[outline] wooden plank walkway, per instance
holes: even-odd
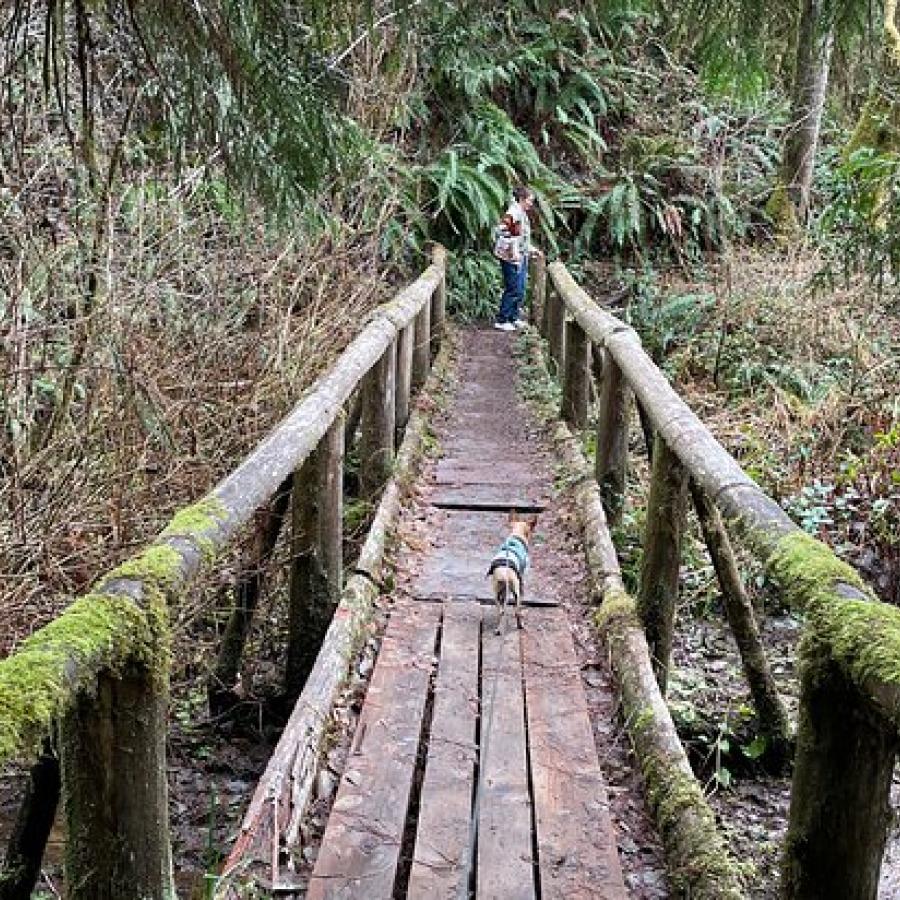
[[[344,773],[310,883],[308,898],[443,898],[447,900],[541,900],[581,898],[620,900],[626,895],[567,613],[553,601],[552,572],[542,570],[537,547],[520,620],[508,613],[501,635],[485,576],[487,562],[507,532],[506,509],[539,508],[548,502],[551,485],[536,460],[538,443],[515,393],[510,345],[515,336],[497,332],[474,332],[466,343],[456,401],[439,436],[443,452],[430,494],[437,530],[420,560],[410,599],[399,600],[392,611]]]

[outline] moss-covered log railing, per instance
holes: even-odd
[[[340,494],[342,489],[343,409],[359,386],[362,397],[361,458],[366,461],[360,483],[371,499],[377,497],[391,473],[397,437],[396,407],[409,410],[409,391],[423,383],[440,342],[444,319],[446,263],[443,248],[436,248],[433,262],[418,279],[377,311],[326,374],[313,384],[290,413],[248,457],[201,500],[178,513],[148,548],[100,579],[88,595],[78,598],[56,619],[32,635],[0,664],[0,765],[37,759],[47,736],[57,730],[67,828],[66,871],[69,897],[94,900],[127,896],[152,900],[174,897],[168,822],[165,747],[171,644],[167,609],[185,593],[203,566],[212,565],[244,525],[293,480],[298,495],[320,508],[312,520],[305,510],[294,511],[308,532],[311,526],[321,544],[312,555],[330,559],[329,571],[312,573],[327,580],[325,597],[314,598],[332,610],[342,591],[334,576],[334,547],[340,548]],[[401,378],[398,398],[396,370],[412,366],[410,374]],[[319,493],[309,490],[309,478],[318,478]],[[1,878],[15,878],[15,873],[4,870]]]
[[[735,866],[722,866],[714,821],[698,784],[686,777],[690,771],[662,697],[673,621],[672,572],[677,563],[678,535],[689,482],[710,544],[715,534],[718,554],[730,534],[762,561],[792,607],[804,615],[804,631],[800,649],[801,701],[789,821],[782,875],[782,896],[791,900],[874,900],[889,818],[889,788],[900,737],[900,609],[880,603],[852,567],[838,559],[828,547],[804,533],[774,500],[766,496],[686,405],[644,351],[634,330],[599,307],[576,283],[561,262],[547,266],[547,283],[536,287],[545,304],[539,321],[557,372],[564,373],[562,416],[574,426],[586,421],[586,392],[580,382],[588,378],[587,341],[603,362],[597,416],[597,456],[592,489],[603,500],[587,519],[606,535],[606,520],[619,518],[624,490],[629,406],[634,399],[657,436],[640,597],[635,601],[623,591],[613,545],[596,552],[601,630],[609,645],[625,699],[627,719],[671,861],[692,897],[742,897]],[[720,861],[696,851],[704,842]],[[647,640],[654,641],[652,662]]]

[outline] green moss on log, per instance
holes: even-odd
[[[796,533],[782,539],[769,563],[769,569],[782,586],[791,605],[806,612],[807,622],[801,649],[801,664],[808,675],[817,671],[825,672],[835,663],[853,685],[863,693],[873,688],[886,687],[892,691],[900,689],[900,609],[880,602],[854,569],[837,558],[825,545],[803,533]],[[854,589],[861,595],[858,600],[841,593],[840,584]],[[900,719],[900,709],[893,712],[894,719]]]
[[[642,627],[637,613],[636,601],[626,591],[608,591],[604,596],[601,605],[595,614],[595,624],[601,633],[605,633],[611,626],[620,624],[627,626]]]
[[[99,588],[74,602],[59,617],[26,639],[12,655],[0,662],[0,763],[17,755],[33,755],[53,722],[72,702],[78,693],[94,691],[98,674],[103,671],[120,672],[129,664],[137,663],[147,668],[152,676],[162,681],[167,677],[169,656],[167,599],[180,574],[181,556],[171,547],[154,545],[132,560],[127,561],[104,577]],[[136,581],[142,585],[142,602],[104,591],[104,586],[120,580]]]
[[[205,563],[213,562],[217,553],[217,547],[210,534],[217,532],[227,518],[228,513],[223,503],[216,497],[208,497],[179,511],[173,518],[160,535],[161,538],[184,538],[194,543],[200,551]]]
[[[98,672],[107,669],[116,670],[130,657],[147,655],[153,643],[154,629],[150,627],[149,618],[130,598],[90,593],[76,601],[59,617],[24,641],[14,654],[0,662],[0,761],[8,760],[17,754],[32,753],[49,730],[52,720],[67,707],[79,692],[93,690]]]
[[[900,608],[878,602],[838,599],[829,603],[817,602],[811,607],[808,623],[808,640],[804,640],[803,649],[804,666],[816,666],[832,659],[856,687],[863,690],[868,685],[886,686],[895,689],[900,688]],[[895,710],[895,718],[900,717],[900,710]]]
[[[767,563],[767,570],[782,588],[786,601],[794,608],[803,610],[816,601],[830,601],[847,599],[838,592],[838,585],[842,584],[855,589],[874,601],[875,596],[851,566],[837,558],[827,546],[803,532],[798,531],[787,535],[779,540],[773,553]]]
[[[670,863],[678,861],[678,865],[668,873],[679,896],[689,896],[698,900],[742,900],[744,895],[739,886],[739,879],[700,786],[691,773],[682,770],[666,755],[655,750],[653,733],[658,724],[652,707],[635,705],[625,711],[631,739],[636,746],[646,784],[646,793],[662,837],[668,849]],[[608,593],[595,616],[595,623],[607,640],[616,638],[614,632],[629,628],[641,629],[635,600],[622,590]]]

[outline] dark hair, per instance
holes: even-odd
[[[518,185],[513,188],[512,195],[515,200],[520,202],[530,196],[533,196],[533,191],[525,185]]]

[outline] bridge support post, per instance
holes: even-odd
[[[344,418],[341,413],[335,420],[312,454],[295,474],[292,496],[292,515],[289,628],[285,681],[286,692],[290,698],[298,696],[313,666],[342,590]]]
[[[687,500],[687,475],[680,462],[661,437],[657,435],[654,446],[652,472],[640,583],[637,599],[637,610],[644,627],[654,669],[661,692],[665,695],[673,635],[675,606],[677,598],[682,539],[685,525]]]
[[[400,446],[402,429],[406,426],[409,416],[412,385],[412,378],[414,327],[411,323],[401,330],[398,339],[396,368],[395,403],[396,432],[395,439],[395,446]]]
[[[41,874],[41,865],[60,799],[60,772],[59,761],[50,738],[43,741],[42,751],[37,761],[31,768],[26,784],[24,796],[7,847],[6,857],[0,865],[0,900],[13,900],[24,897],[30,897]]]
[[[588,416],[590,344],[584,331],[577,321],[572,320],[566,324],[565,351],[565,365],[562,404],[562,417],[576,429],[581,429],[586,425]]]
[[[610,527],[620,525],[624,503],[627,469],[630,392],[622,372],[607,350],[602,349],[602,376],[600,382],[595,468],[595,475],[599,486],[604,508]]]
[[[442,276],[435,289],[431,299],[430,321],[431,343],[431,353],[433,357],[439,352],[445,327],[446,309],[446,261],[447,251],[441,246],[437,245],[433,248],[432,253],[433,262],[443,268]]]
[[[555,365],[555,370],[557,374],[561,372],[564,363],[565,345],[565,326],[566,310],[564,302],[555,289],[547,294],[547,336],[549,353]]]
[[[545,313],[547,286],[547,277],[546,258],[542,252],[538,252],[532,260],[532,296],[531,307],[532,323],[539,328],[541,334],[546,336]]]
[[[425,303],[415,318],[412,372],[412,385],[414,390],[418,391],[425,382],[430,371],[431,355],[431,303]]]
[[[800,720],[781,888],[783,900],[874,900],[878,892],[880,867],[890,819],[890,789],[898,742],[895,730],[867,708],[856,687],[849,683],[821,648],[806,647],[802,666]]]
[[[397,340],[394,340],[364,377],[362,383],[362,416],[359,446],[360,468],[360,493],[364,499],[371,500],[377,496],[390,476],[394,455]],[[416,349],[414,346],[413,369],[413,384],[416,384]],[[417,342],[420,335],[417,321],[415,336]]]
[[[716,506],[692,478],[689,487],[697,518],[721,588],[727,619],[741,656],[743,670],[752,696],[761,734],[767,739],[766,758],[775,767],[780,769],[788,759],[790,752],[790,729],[788,713],[779,695],[760,636],[759,628],[753,607],[745,589],[727,530]]]
[[[149,900],[168,900],[175,896],[168,822],[165,740],[168,693],[165,674],[132,662],[119,678],[108,674],[99,676],[96,697],[81,697],[61,724],[61,771],[68,830],[66,846],[67,896],[73,900],[117,900],[122,897],[140,897]]]

